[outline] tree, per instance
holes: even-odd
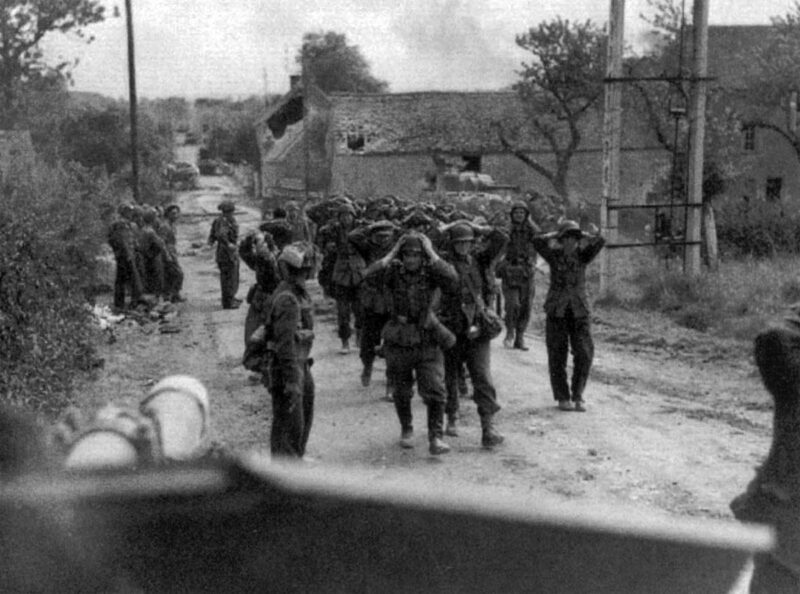
[[[519,81],[514,86],[523,103],[528,121],[537,135],[542,137],[549,146],[554,157],[554,166],[548,166],[519,147],[514,131],[497,122],[497,131],[502,145],[523,162],[550,182],[558,195],[569,205],[568,177],[570,162],[582,140],[581,122],[597,105],[603,94],[605,35],[603,29],[588,21],[575,23],[557,18],[549,22],[545,22],[516,37],[516,44],[531,53],[535,59],[529,63],[523,63]]]
[[[71,34],[88,42],[93,40],[85,35],[85,28],[90,25],[105,20],[105,9],[98,0],[22,0],[16,1],[4,0],[0,5],[0,89],[3,111],[0,121],[0,126],[9,127],[14,120],[15,101],[20,85],[40,77],[54,74],[69,79],[71,63],[66,61],[50,63],[45,58],[39,44],[48,33]]]
[[[307,33],[303,37],[302,45],[295,61],[304,69],[306,77],[324,92],[377,93],[388,92],[388,83],[376,78],[371,74],[369,64],[363,56],[358,46],[348,44],[346,35],[332,31]]]

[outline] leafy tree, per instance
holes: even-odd
[[[296,57],[296,62],[303,68],[308,79],[325,92],[376,93],[387,92],[389,83],[376,78],[371,74],[369,64],[362,54],[358,46],[348,44],[346,35],[332,31],[323,32],[307,33],[303,36],[302,46]]]
[[[548,143],[554,157],[554,165],[547,165],[520,148],[514,131],[497,122],[498,135],[505,148],[551,183],[558,196],[569,204],[568,177],[570,162],[582,140],[581,122],[598,104],[603,95],[605,36],[603,29],[590,22],[571,22],[560,18],[545,22],[516,37],[517,45],[531,53],[534,60],[522,64],[523,70],[519,72],[520,79],[514,86],[523,101],[527,119],[534,132]]]
[[[14,1],[4,0],[0,5],[0,90],[3,112],[0,118],[0,126],[9,127],[14,120],[15,104],[20,85],[44,76],[54,75],[69,79],[71,63],[65,61],[50,63],[45,58],[39,44],[48,33],[71,34],[88,42],[93,40],[85,35],[85,28],[90,25],[105,20],[105,9],[98,0],[22,0]]]

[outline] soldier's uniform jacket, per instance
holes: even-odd
[[[270,329],[267,348],[271,355],[272,370],[280,372],[272,376],[283,378],[287,388],[301,390],[300,381],[303,372],[302,367],[308,361],[314,337],[313,330],[313,313],[311,300],[306,290],[286,281],[281,281],[270,298],[266,309],[265,320],[265,327]]]
[[[585,273],[586,267],[597,255],[605,244],[605,240],[600,235],[581,238],[575,252],[569,256],[565,254],[561,243],[551,238],[541,237],[534,238],[534,246],[538,253],[543,257],[550,267],[550,284],[544,307],[545,312],[550,316],[563,317],[569,307],[575,317],[584,317],[589,315],[590,309],[585,284]]]
[[[391,317],[384,330],[383,337],[387,344],[400,347],[432,346],[436,344],[436,339],[432,332],[422,329],[434,292],[437,288],[443,291],[453,290],[458,281],[455,269],[442,258],[430,263],[426,263],[416,272],[408,272],[399,260],[395,260],[385,269],[378,260],[367,269],[365,278],[367,282],[374,282],[385,287],[387,312]]]
[[[140,243],[140,249],[142,254],[147,258],[154,258],[160,255],[168,258],[167,248],[166,244],[155,228],[150,225],[146,224],[141,228]]]
[[[158,226],[156,230],[165,243],[167,255],[173,261],[177,261],[178,257],[177,250],[177,241],[176,232],[174,224],[168,221],[164,220]]]
[[[216,262],[219,264],[231,264],[238,261],[237,249],[239,229],[237,221],[224,215],[220,215],[213,221],[211,232],[209,239],[209,243],[216,243]]]
[[[137,248],[138,236],[138,226],[133,222],[121,217],[111,223],[108,234],[108,242],[114,253],[115,257],[124,259],[131,262],[135,261],[135,256]]]
[[[506,233],[499,229],[495,228],[487,235],[484,246],[479,250],[463,258],[457,256],[451,251],[446,254],[447,261],[455,268],[458,276],[458,283],[449,291],[444,291],[442,299],[442,309],[440,317],[447,327],[457,335],[465,333],[473,322],[477,309],[474,294],[480,295],[485,303],[489,303],[492,296],[493,287],[488,281],[487,272],[491,267],[495,259],[504,248],[508,240]]]
[[[345,287],[355,287],[359,285],[363,277],[365,266],[364,260],[356,248],[350,241],[348,235],[353,228],[347,229],[337,221],[325,227],[320,232],[320,245],[327,251],[332,249],[335,257],[331,279],[333,284]]]
[[[505,255],[503,259],[498,266],[497,273],[507,287],[515,287],[526,286],[533,275],[536,258],[536,252],[533,246],[533,238],[538,233],[538,229],[527,217],[523,223],[512,223]]]

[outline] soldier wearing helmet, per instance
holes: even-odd
[[[414,447],[411,400],[416,380],[418,394],[426,404],[429,451],[433,456],[449,452],[450,448],[443,440],[445,393],[443,381],[443,356],[435,335],[428,326],[437,293],[450,288],[457,280],[455,270],[436,253],[429,238],[416,232],[402,236],[385,256],[372,263],[366,270],[365,280],[384,287],[387,298],[387,313],[389,319],[382,331],[388,376],[394,384],[394,405],[401,427],[400,447],[409,449]]]
[[[445,352],[445,381],[447,392],[447,435],[458,436],[457,425],[459,405],[459,372],[465,364],[474,388],[473,397],[481,420],[483,448],[491,448],[502,443],[503,437],[494,428],[494,416],[500,408],[490,372],[490,338],[478,330],[482,313],[491,299],[493,288],[488,281],[487,272],[506,245],[509,236],[499,229],[466,221],[458,221],[444,227],[449,241],[449,250],[445,257],[458,273],[458,282],[453,289],[444,293],[442,301],[442,321],[456,336],[456,344]],[[477,234],[485,236],[481,249],[474,249]]]
[[[590,308],[585,285],[585,269],[598,254],[606,242],[592,223],[589,232],[582,231],[578,223],[572,220],[562,220],[557,230],[534,238],[534,248],[546,261],[550,268],[550,284],[544,307],[546,314],[546,342],[550,380],[553,395],[561,410],[586,411],[583,396],[593,358],[594,348],[590,325]],[[573,354],[573,371],[571,381],[568,385],[566,366],[570,349]]]
[[[377,348],[381,342],[381,330],[388,320],[387,305],[388,297],[383,287],[376,283],[372,280],[363,279],[359,287],[359,296],[362,319],[359,353],[363,365],[361,377],[363,387],[369,386]],[[398,237],[400,230],[395,224],[387,220],[380,220],[367,225],[362,225],[349,234],[349,240],[364,260],[367,266],[387,254]]]
[[[222,213],[213,221],[208,241],[210,245],[216,244],[216,251],[215,258],[220,274],[221,301],[223,309],[235,309],[241,306],[241,300],[235,297],[239,287],[239,268],[238,245],[239,227],[234,215],[235,205],[232,201],[227,200],[220,203],[217,208]]]
[[[315,390],[311,369],[312,360],[310,354],[314,338],[313,327],[313,308],[305,284],[315,267],[315,251],[312,245],[306,242],[295,242],[284,247],[278,258],[278,263],[285,276],[268,300],[262,320],[264,325],[251,336],[251,341],[264,343],[268,354],[263,371],[264,382],[271,395],[273,412],[270,439],[271,455],[295,458],[302,458],[305,454],[313,419]]]
[[[350,339],[353,333],[352,318],[357,340],[361,325],[361,312],[358,289],[361,282],[365,265],[364,261],[349,239],[349,235],[356,227],[356,212],[352,203],[346,202],[339,207],[337,220],[320,230],[318,239],[323,251],[333,262],[330,280],[330,291],[337,304],[337,317],[338,335],[341,341],[341,354],[350,353]]]
[[[145,292],[153,295],[161,299],[165,299],[169,297],[166,290],[165,275],[165,262],[170,257],[164,240],[157,230],[158,220],[158,215],[155,208],[148,206],[143,209],[142,216],[142,223],[140,239],[140,249],[143,260],[143,283]]]
[[[515,201],[511,207],[509,215],[511,220],[508,243],[505,254],[497,266],[497,275],[501,278],[505,309],[506,335],[504,339],[504,347],[522,350],[528,350],[524,340],[524,334],[529,323],[532,304],[534,296],[534,276],[536,260],[536,253],[533,247],[533,237],[541,231],[532,220],[528,206],[524,201]]]

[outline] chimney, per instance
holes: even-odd
[[[298,74],[293,74],[295,75],[290,75],[289,79],[290,85],[290,90],[293,90],[301,84],[302,77]]]

